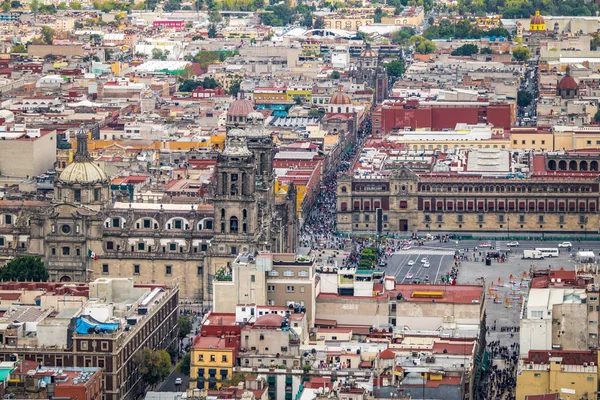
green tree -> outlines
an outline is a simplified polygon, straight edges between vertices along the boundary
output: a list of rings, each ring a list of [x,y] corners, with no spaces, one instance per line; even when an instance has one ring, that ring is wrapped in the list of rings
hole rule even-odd
[[[222,21],[222,17],[220,13],[216,10],[210,10],[208,14],[208,21],[214,24],[220,23]]]
[[[163,58],[164,56],[164,54],[162,50],[158,48],[153,48],[151,51],[151,58],[157,60],[159,60]]]
[[[70,3],[71,9],[76,10],[81,10],[82,8],[82,4],[79,2],[75,1]]]
[[[341,76],[339,72],[337,71],[333,71],[330,75],[330,79],[335,80],[341,79],[340,78]]]
[[[431,54],[435,52],[436,51],[436,47],[434,43],[429,40],[425,40],[421,42],[415,47],[415,51],[420,54]]]
[[[35,13],[36,12],[39,10],[39,4],[38,0],[32,0],[30,4],[30,10]]]
[[[374,18],[374,22],[377,23],[381,23],[381,21],[382,17],[386,17],[388,16],[387,13],[383,12],[380,6],[375,9]]]
[[[455,49],[451,54],[451,55],[456,56],[470,56],[478,53],[478,49],[477,45],[473,44],[465,44]]]
[[[169,0],[165,2],[164,9],[166,11],[170,11],[179,10],[181,9],[182,1],[180,0]]]
[[[7,13],[10,12],[11,8],[11,3],[8,1],[4,1],[2,4],[2,8],[3,12]]]
[[[208,38],[216,38],[217,34],[217,27],[215,23],[211,23],[208,28]]]
[[[27,49],[25,45],[21,44],[16,44],[18,45],[15,45],[11,48],[10,53],[27,53]]]
[[[313,28],[316,29],[323,29],[325,25],[324,23],[324,19],[322,18],[316,18],[314,22]]]
[[[479,52],[481,53],[479,54],[492,54],[493,52],[491,48],[487,47],[482,47],[484,48],[481,48]]]
[[[227,91],[228,91],[229,94],[235,97],[237,97],[238,94],[240,90],[240,86],[241,82],[240,80],[235,80],[237,81],[232,82]]]
[[[48,26],[42,26],[42,28],[41,33],[43,42],[47,44],[53,44],[55,33],[54,29]]]
[[[49,275],[40,257],[27,255],[25,256],[21,256],[14,258],[7,263],[4,267],[0,268],[0,281],[11,281],[28,282],[32,281],[37,282],[44,282],[48,280]]]
[[[600,110],[599,110],[595,113],[594,117],[594,121],[597,123],[600,123]]]
[[[65,2],[60,2],[57,8],[59,10],[67,10],[67,6]]]
[[[520,47],[513,48],[512,53],[514,59],[518,61],[523,62],[527,60],[531,57],[530,50],[527,48],[519,46]]]
[[[21,2],[17,0],[13,0],[10,2],[11,8],[12,8],[16,9],[24,7],[23,6]]]
[[[166,350],[161,350],[153,351],[149,348],[146,347],[136,353],[134,359],[144,382],[152,386],[160,382],[170,374],[171,358]]]
[[[191,354],[188,352],[189,353],[185,353],[181,360],[179,362],[176,367],[176,371],[181,374],[185,375],[189,375],[190,373],[191,358]]]
[[[385,64],[385,66],[387,70],[388,76],[393,78],[394,80],[399,78],[403,75],[405,71],[405,67],[404,62],[400,60],[396,60]]]
[[[524,90],[519,90],[517,94],[517,103],[519,107],[526,107],[530,105],[533,99],[533,95],[528,91]]]
[[[182,339],[186,337],[190,332],[192,328],[192,323],[189,317],[185,316],[182,316],[178,318],[177,325],[179,338]]]
[[[401,29],[395,32],[391,35],[392,42],[397,44],[401,46],[406,46],[409,44],[409,40],[414,36],[415,36],[415,30],[412,28],[401,28]]]

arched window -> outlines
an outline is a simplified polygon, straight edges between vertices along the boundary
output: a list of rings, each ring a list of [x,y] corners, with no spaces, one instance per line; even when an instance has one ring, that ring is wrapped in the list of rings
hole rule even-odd
[[[244,220],[247,219],[247,211],[248,210],[244,209],[242,211],[242,217]]]
[[[246,175],[247,175],[244,171],[242,174],[241,190],[241,194],[243,195],[247,195],[246,179]]]
[[[225,210],[223,207],[221,210],[221,218],[225,218]]]
[[[243,233],[247,233],[247,225],[248,224],[244,223],[242,225],[242,231]]]
[[[288,269],[283,272],[283,276],[286,277],[292,277],[294,276],[294,272],[293,271]]]
[[[279,272],[276,270],[272,270],[268,272],[268,276],[273,277],[277,277],[279,276]]]
[[[346,193],[347,191],[347,189],[344,185],[341,189],[342,194],[343,193]]]
[[[238,233],[238,218],[234,216],[233,215],[230,219],[230,233]]]
[[[300,270],[298,273],[298,277],[308,277],[309,274],[307,270]]]
[[[238,195],[238,174],[234,174],[236,173],[232,174],[231,175],[231,180],[230,191],[230,195],[234,196]]]

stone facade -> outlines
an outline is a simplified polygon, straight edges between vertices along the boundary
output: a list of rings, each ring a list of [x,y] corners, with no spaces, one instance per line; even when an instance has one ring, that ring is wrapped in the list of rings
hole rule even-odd
[[[600,189],[598,177],[591,175],[581,175],[573,178],[557,175],[534,176],[525,180],[479,176],[470,178],[454,175],[416,173],[405,167],[387,173],[369,178],[342,175],[338,177],[337,196],[337,212],[338,230],[344,232],[376,232],[376,209],[382,208],[382,232],[391,232],[494,232],[509,235],[524,232],[598,232],[600,221],[597,214]],[[554,159],[550,159],[551,166]]]

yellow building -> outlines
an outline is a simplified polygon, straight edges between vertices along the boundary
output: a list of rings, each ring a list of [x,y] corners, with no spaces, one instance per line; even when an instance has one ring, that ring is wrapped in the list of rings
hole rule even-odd
[[[561,399],[568,400],[578,400],[582,398],[593,400],[597,400],[598,370],[597,365],[562,365],[562,357],[551,357],[548,364],[541,364],[529,363],[520,365],[517,375],[516,400],[525,400],[527,396],[545,394],[558,393]]]
[[[524,127],[522,128],[512,128],[510,134],[511,149],[539,150],[554,151],[554,136],[552,132],[548,131],[540,131],[535,127]]]
[[[219,389],[224,381],[231,379],[237,355],[237,348],[238,342],[236,338],[230,337],[199,337],[192,347],[190,362],[190,389]]]
[[[544,18],[540,15],[540,11],[536,9],[535,15],[531,17],[530,24],[530,31],[546,31],[546,26]]]
[[[330,29],[337,29],[351,31],[358,31],[359,27],[366,25],[370,25],[374,23],[374,19],[372,17],[362,16],[351,16],[335,15],[333,16],[329,16],[324,18],[324,24],[325,28]]]
[[[256,101],[283,101],[287,100],[286,91],[288,90],[284,87],[265,87],[261,88],[255,88],[253,95],[253,99]]]
[[[312,88],[310,87],[289,87],[286,91],[286,99],[289,100],[293,100],[297,97],[301,98],[302,100],[311,101],[312,99]]]

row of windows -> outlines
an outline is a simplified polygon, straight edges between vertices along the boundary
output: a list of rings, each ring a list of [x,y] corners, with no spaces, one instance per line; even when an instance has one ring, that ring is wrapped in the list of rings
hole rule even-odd
[[[138,264],[134,264],[133,267],[133,275],[140,275],[141,271],[141,266]],[[109,264],[102,264],[102,274],[107,275],[110,273],[109,266]],[[172,275],[172,266],[170,265],[165,265],[165,275],[168,276]],[[197,266],[197,275],[199,276],[203,276],[203,266]]]
[[[216,362],[216,355],[212,354],[209,357],[209,361],[212,362]],[[221,358],[221,362],[226,362],[229,360],[228,359],[227,355],[222,355]],[[198,362],[199,361],[204,361],[204,354],[199,354]],[[204,376],[204,372],[203,368],[201,373],[199,369],[198,375],[200,376]],[[227,371],[228,370],[223,370],[221,371],[225,371],[225,376]]]
[[[182,246],[175,242],[170,244],[161,246],[162,253],[173,252],[178,252],[183,253],[185,250],[185,246]],[[137,245],[131,245],[130,248],[131,252],[153,252],[153,246],[149,245],[144,242],[138,242]],[[121,251],[121,247],[117,244],[115,247],[115,242],[111,241],[107,241],[105,245],[106,250],[111,251]],[[203,243],[198,246],[192,246],[192,252],[196,253],[208,250],[208,244]]]
[[[421,185],[419,189],[422,192],[448,192],[491,193],[495,192],[500,193],[506,192],[523,193],[540,193],[591,192],[593,187],[589,186],[579,185],[566,187],[563,185],[503,185],[481,185],[471,186],[449,185]]]
[[[189,230],[189,223],[183,219],[175,219],[165,224],[165,229],[170,230],[174,229],[181,230]],[[159,229],[159,225],[157,221],[153,219],[145,219],[139,220],[135,223],[135,229]],[[126,224],[125,219],[120,217],[116,217],[105,222],[105,228],[125,228]],[[211,218],[197,224],[197,230],[209,230],[213,229],[213,222]]]
[[[283,271],[283,277],[294,277],[295,275],[294,271],[289,269]],[[298,277],[308,277],[310,273],[306,270],[299,270],[297,274]],[[268,276],[273,277],[278,277],[280,274],[278,270],[272,270],[268,272]]]
[[[423,206],[423,210],[428,211],[451,211],[455,209],[460,211],[464,210],[469,211],[477,210],[482,211],[486,210],[489,211],[504,211],[506,206],[508,211],[514,211],[518,209],[520,211],[557,211],[584,212],[588,211],[592,212],[596,211],[596,203],[593,201],[588,203],[585,201],[557,201],[559,202],[551,201],[546,202],[544,201],[497,201],[499,202],[491,201],[486,202],[484,201],[449,201],[445,202],[441,201],[424,201]]]
[[[511,221],[509,217],[504,215],[497,215],[496,218],[498,223],[503,223]],[[578,222],[584,225],[588,223],[588,218],[584,215],[579,215]],[[546,217],[543,215],[537,215],[537,223],[543,223],[546,221]],[[460,223],[464,222],[464,215],[459,214],[455,216],[456,218],[456,222]],[[477,221],[481,223],[485,222],[485,214],[478,214],[477,217]],[[518,223],[525,223],[527,215],[518,215]],[[440,214],[435,216],[436,222],[444,222],[444,215]],[[432,216],[425,213],[424,218],[425,222],[432,222]],[[558,223],[564,224],[566,219],[564,215],[559,215]],[[446,216],[446,220],[448,220],[449,216]]]
[[[66,246],[64,246],[60,248],[60,254],[63,256],[70,256],[72,252],[70,247]],[[57,248],[53,247],[51,249],[51,255],[56,257],[57,253]],[[75,248],[75,256],[80,256],[81,254],[81,249],[79,248]]]

